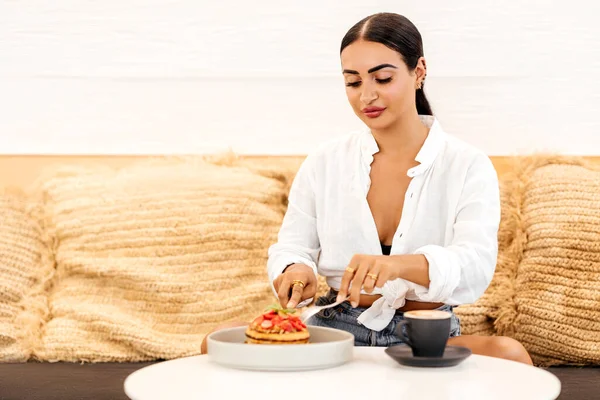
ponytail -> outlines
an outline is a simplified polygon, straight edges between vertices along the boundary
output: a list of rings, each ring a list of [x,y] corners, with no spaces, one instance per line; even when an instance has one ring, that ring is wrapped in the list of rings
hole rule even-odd
[[[425,95],[423,88],[416,90],[416,105],[417,111],[419,115],[428,115],[432,116],[433,114],[429,103]]]

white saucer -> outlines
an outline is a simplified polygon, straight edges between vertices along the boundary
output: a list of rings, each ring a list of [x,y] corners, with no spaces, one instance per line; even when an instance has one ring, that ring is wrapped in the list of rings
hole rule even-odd
[[[309,344],[266,345],[244,343],[246,339],[245,335],[246,327],[238,327],[221,330],[210,334],[207,339],[208,356],[215,362],[226,367],[249,370],[272,371],[297,371],[323,369],[341,365],[351,360],[353,356],[354,336],[346,331],[322,327],[307,326],[311,336]]]

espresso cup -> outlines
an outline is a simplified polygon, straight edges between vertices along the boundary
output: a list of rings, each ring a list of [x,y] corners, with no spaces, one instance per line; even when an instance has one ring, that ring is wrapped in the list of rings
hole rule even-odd
[[[399,323],[396,328],[396,333],[401,339],[405,343],[412,349],[413,356],[418,357],[442,357],[450,334],[452,313],[439,310],[416,310],[404,312],[404,320]],[[406,330],[406,335],[404,332],[404,326]]]

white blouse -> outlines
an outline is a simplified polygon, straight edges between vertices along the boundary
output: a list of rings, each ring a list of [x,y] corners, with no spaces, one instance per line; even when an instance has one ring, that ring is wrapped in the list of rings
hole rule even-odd
[[[404,305],[404,299],[457,305],[475,302],[486,290],[494,273],[497,255],[497,237],[500,219],[500,200],[497,174],[489,158],[482,152],[445,132],[435,117],[421,116],[422,122],[431,129],[415,160],[420,164],[406,172],[411,179],[406,194],[400,222],[392,242],[391,255],[422,254],[428,259],[430,284],[428,288],[400,279],[377,289],[373,292],[384,297],[370,308],[361,323],[379,331],[389,323],[396,309]],[[355,254],[381,255],[382,251],[377,230],[367,199],[370,183],[370,168],[374,155],[380,150],[370,130],[327,142],[305,159],[298,172],[290,190],[288,207],[276,243],[269,248],[268,273],[271,284],[289,264],[298,263],[308,265],[318,274],[325,276],[329,286],[338,290],[345,269]],[[299,307],[309,303],[310,299],[301,303]]]

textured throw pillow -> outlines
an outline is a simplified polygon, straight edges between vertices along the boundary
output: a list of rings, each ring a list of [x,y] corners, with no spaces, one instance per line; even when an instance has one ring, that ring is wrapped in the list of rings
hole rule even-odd
[[[522,167],[516,176],[514,208],[512,212],[515,232],[511,246],[515,249],[511,273],[513,279],[506,284],[514,289],[508,293],[512,296],[499,304],[496,325],[499,334],[506,334],[520,341],[528,350],[537,365],[573,364],[600,364],[600,170],[584,164],[580,159],[556,158],[530,158],[529,164]]]
[[[135,361],[181,357],[200,353],[200,344],[206,333],[220,323],[236,320],[249,320],[274,300],[266,275],[267,248],[275,241],[283,217],[286,182],[279,174],[241,166],[233,159],[215,164],[195,159],[139,163],[119,170],[65,168],[44,179],[40,188],[45,207],[45,224],[56,244],[56,274],[50,297],[50,317],[45,327],[41,346],[35,354],[40,360],[92,361]]]
[[[43,318],[47,311],[47,300],[44,285],[52,276],[53,268],[48,249],[42,239],[41,229],[32,215],[33,209],[24,194],[11,191],[1,191],[0,196],[0,362],[20,362],[28,360],[39,339]]]

